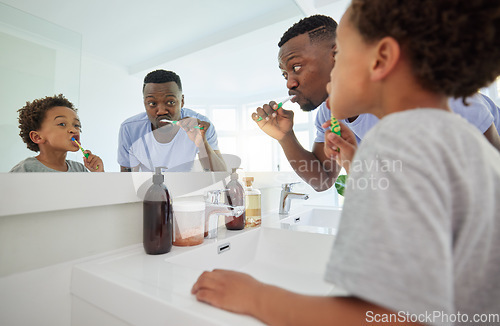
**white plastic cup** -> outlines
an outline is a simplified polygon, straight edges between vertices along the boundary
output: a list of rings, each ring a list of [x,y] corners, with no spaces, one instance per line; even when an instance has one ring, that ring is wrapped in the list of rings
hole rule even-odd
[[[173,202],[173,213],[174,217],[173,222],[173,245],[178,246],[192,246],[202,244],[204,239],[205,217],[205,203],[200,201],[181,201],[179,202]]]

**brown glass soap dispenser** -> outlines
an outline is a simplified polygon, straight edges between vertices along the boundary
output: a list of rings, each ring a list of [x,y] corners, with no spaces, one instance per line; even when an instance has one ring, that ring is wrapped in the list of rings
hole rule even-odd
[[[164,177],[161,171],[162,167],[155,167],[155,173],[152,179],[153,183],[146,192],[143,203],[143,242],[146,253],[154,255],[168,253],[172,247],[172,224],[173,220],[172,201],[168,190],[164,183]]]
[[[227,191],[227,196],[228,204],[233,208],[234,214],[225,217],[225,225],[228,230],[242,230],[245,226],[245,197],[244,188],[238,180],[238,175],[236,172],[236,168],[233,169],[230,180],[226,187]]]

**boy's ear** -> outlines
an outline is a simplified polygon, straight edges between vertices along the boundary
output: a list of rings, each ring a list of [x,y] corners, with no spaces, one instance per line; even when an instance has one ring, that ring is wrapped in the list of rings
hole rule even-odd
[[[380,80],[386,77],[390,73],[391,73],[398,62],[400,61],[401,51],[399,43],[392,37],[385,37],[379,41],[375,48],[375,57],[372,66],[371,76],[374,81]]]
[[[45,142],[45,141],[38,131],[30,131],[29,135],[31,140],[36,144],[41,144]]]

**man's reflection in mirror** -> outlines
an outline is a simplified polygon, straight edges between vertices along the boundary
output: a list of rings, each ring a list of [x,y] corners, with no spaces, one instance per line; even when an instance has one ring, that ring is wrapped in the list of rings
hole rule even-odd
[[[189,171],[193,169],[194,162],[197,154],[203,170],[208,171],[226,171],[226,166],[218,147],[217,135],[214,127],[208,118],[190,109],[184,107],[184,99],[180,77],[172,71],[156,70],[146,75],[143,86],[143,98],[145,111],[127,119],[121,124],[119,133],[118,160],[122,172],[139,171],[154,171],[154,167],[164,167],[171,171]]]

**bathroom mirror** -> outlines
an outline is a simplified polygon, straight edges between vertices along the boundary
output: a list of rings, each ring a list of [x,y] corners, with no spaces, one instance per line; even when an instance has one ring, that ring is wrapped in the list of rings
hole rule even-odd
[[[17,163],[29,156],[34,156],[34,152],[28,150],[19,135],[17,110],[25,105],[26,101],[50,95],[62,93],[78,107],[80,88],[80,71],[82,38],[79,34],[27,13],[4,4],[0,2],[0,43],[2,47],[0,54],[0,86],[2,93],[0,100],[0,152],[2,156],[0,163],[0,172],[7,172]]]

